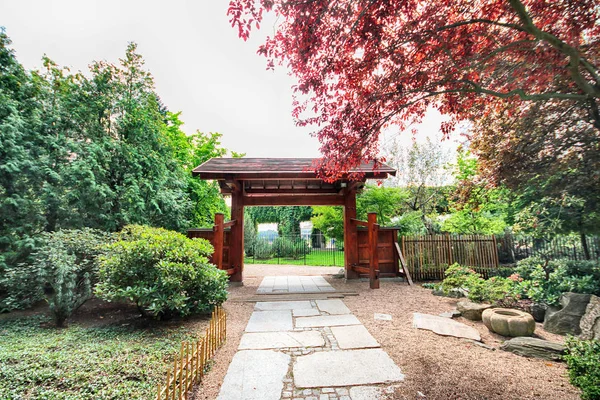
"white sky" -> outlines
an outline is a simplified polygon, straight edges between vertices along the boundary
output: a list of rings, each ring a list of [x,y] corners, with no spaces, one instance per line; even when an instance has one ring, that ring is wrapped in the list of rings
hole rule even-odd
[[[226,13],[228,0],[180,0],[162,1],[104,0],[100,1],[84,0],[0,0],[0,25],[5,27],[20,62],[28,69],[41,68],[41,56],[46,54],[60,65],[68,66],[75,70],[87,71],[87,66],[94,60],[104,60],[116,63],[124,54],[128,42],[135,41],[146,62],[146,67],[154,76],[158,94],[170,111],[182,111],[185,131],[221,132],[223,145],[229,149],[245,153],[250,157],[319,157],[318,140],[309,135],[312,129],[296,127],[291,116],[292,86],[294,81],[283,68],[267,72],[265,59],[255,53],[265,35],[272,33],[273,23],[263,23],[259,32],[254,31],[248,43],[238,38],[236,29],[230,27]],[[431,112],[419,129],[420,133],[438,137],[441,117],[437,112]],[[451,140],[444,145],[454,149],[457,143]],[[413,136],[407,132],[402,134],[408,143]]]

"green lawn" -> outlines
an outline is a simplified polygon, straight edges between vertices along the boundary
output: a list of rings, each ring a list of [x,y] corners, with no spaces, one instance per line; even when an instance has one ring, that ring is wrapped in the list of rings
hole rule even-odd
[[[74,325],[63,329],[43,327],[49,319],[40,316],[0,319],[0,400],[31,399],[150,399],[156,396],[156,384],[164,381],[167,368],[174,354],[180,348],[181,340],[193,340],[192,329],[182,327],[141,329],[128,326],[82,327]]]
[[[311,253],[306,255],[306,261],[304,257],[299,259],[285,258],[282,257],[278,259],[277,257],[265,260],[254,259],[251,257],[246,257],[244,261],[245,264],[277,264],[296,265],[319,266],[337,266],[344,267],[344,252],[339,250],[335,251],[331,250],[325,251],[312,250]]]

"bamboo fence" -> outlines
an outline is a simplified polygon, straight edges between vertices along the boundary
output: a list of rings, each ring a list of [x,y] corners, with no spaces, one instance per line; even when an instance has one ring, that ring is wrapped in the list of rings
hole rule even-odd
[[[499,267],[496,239],[493,235],[447,235],[409,236],[402,236],[402,250],[409,272],[414,280],[439,280],[444,279],[444,272],[447,267],[455,263],[471,267],[486,277],[491,269],[495,269]]]
[[[162,385],[159,382],[157,393],[156,400],[185,400],[188,393],[193,389],[194,385],[200,382],[204,376],[207,364],[220,346],[224,343],[226,336],[226,314],[222,307],[215,307],[211,319],[210,324],[205,334],[201,339],[194,343],[186,342],[182,342],[180,353],[175,356],[173,366],[167,371],[166,384]]]

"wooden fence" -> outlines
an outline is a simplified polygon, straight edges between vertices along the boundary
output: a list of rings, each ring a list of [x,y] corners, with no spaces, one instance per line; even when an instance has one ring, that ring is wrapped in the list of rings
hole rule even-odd
[[[166,383],[163,387],[159,382],[158,387],[157,400],[185,400],[188,393],[192,389],[195,384],[200,382],[204,375],[206,366],[208,362],[225,340],[226,334],[226,314],[222,307],[216,307],[212,314],[210,324],[202,338],[195,343],[185,342],[181,343],[181,349],[180,354],[175,356],[173,367],[167,371]]]
[[[404,257],[410,274],[414,280],[439,280],[444,278],[444,272],[447,267],[454,263],[472,267],[478,272],[487,277],[490,269],[499,268],[498,255],[496,239],[493,235],[432,235],[428,236],[402,236],[402,253]]]

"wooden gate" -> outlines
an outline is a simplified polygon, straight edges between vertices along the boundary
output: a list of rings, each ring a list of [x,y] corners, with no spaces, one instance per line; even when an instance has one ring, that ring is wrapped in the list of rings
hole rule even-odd
[[[235,224],[235,220],[226,222],[225,223],[223,214],[217,213],[215,216],[215,225],[211,228],[203,228],[189,229],[186,235],[190,238],[201,238],[210,241],[214,248],[213,254],[209,257],[209,261],[217,266],[218,269],[225,270],[230,276],[236,272],[236,268],[232,266],[230,254],[230,248],[232,237],[230,227]]]
[[[412,280],[409,272],[405,267],[405,263],[398,242],[398,230],[395,228],[390,228],[380,227],[377,223],[376,213],[368,213],[368,221],[353,220],[357,230],[358,264],[351,268],[359,274],[370,276],[370,288],[379,288],[379,277],[385,277],[404,276],[408,283],[412,285]]]

